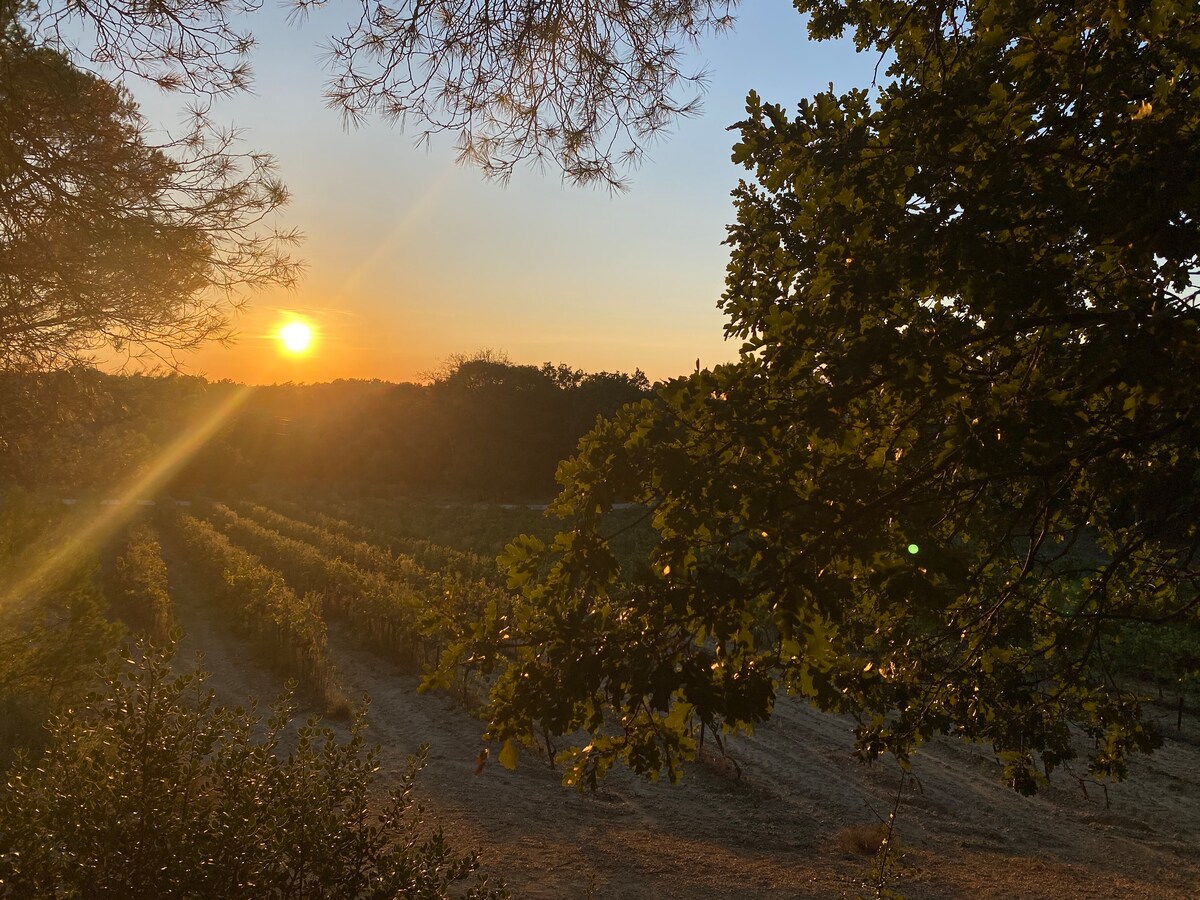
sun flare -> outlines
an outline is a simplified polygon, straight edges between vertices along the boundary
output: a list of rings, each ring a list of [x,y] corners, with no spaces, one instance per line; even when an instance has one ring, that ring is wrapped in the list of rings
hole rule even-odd
[[[293,355],[300,355],[306,353],[311,347],[313,340],[313,329],[308,323],[300,320],[292,320],[281,326],[278,332],[278,338],[286,352]]]

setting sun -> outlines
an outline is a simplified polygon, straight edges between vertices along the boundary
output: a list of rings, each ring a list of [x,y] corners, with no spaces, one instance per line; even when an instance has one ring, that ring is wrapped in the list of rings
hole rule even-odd
[[[296,355],[303,354],[310,349],[313,339],[313,330],[308,323],[296,319],[285,324],[279,329],[278,338],[287,352]]]

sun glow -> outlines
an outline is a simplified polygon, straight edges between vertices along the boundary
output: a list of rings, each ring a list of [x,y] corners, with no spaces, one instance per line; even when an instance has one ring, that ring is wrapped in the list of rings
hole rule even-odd
[[[285,351],[293,355],[302,355],[310,350],[313,340],[313,330],[310,324],[302,320],[296,319],[288,322],[280,327],[277,336]]]

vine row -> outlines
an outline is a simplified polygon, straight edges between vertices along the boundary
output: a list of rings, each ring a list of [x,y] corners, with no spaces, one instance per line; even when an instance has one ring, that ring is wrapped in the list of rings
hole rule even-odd
[[[282,574],[267,567],[257,556],[234,544],[209,523],[190,515],[177,515],[168,519],[169,525],[185,547],[188,558],[213,589],[218,602],[239,617],[241,623],[274,662],[329,704],[341,702],[335,677],[325,655],[327,632],[321,613],[320,594],[309,592],[299,595],[290,588]]]
[[[110,599],[114,612],[135,632],[143,632],[156,644],[162,645],[167,642],[175,621],[168,583],[168,573],[156,531],[147,522],[135,522],[127,529],[122,550],[116,560],[110,584]]]
[[[362,568],[350,560],[328,555],[318,546],[286,535],[238,513],[224,504],[216,503],[209,508],[213,523],[232,540],[269,563],[297,590],[320,593],[327,614],[347,623],[365,639],[409,670],[418,670],[433,648],[428,647],[420,628],[421,613],[428,607],[422,592],[383,573]]]
[[[403,536],[388,527],[387,517],[374,509],[356,507],[352,510],[335,501],[323,500],[312,500],[303,505],[292,500],[272,500],[272,507],[295,519],[356,541],[390,548],[393,553],[407,557],[426,570],[447,574],[453,574],[469,580],[482,580],[497,586],[501,580],[494,560],[477,554],[456,549],[426,539]],[[347,520],[346,516],[365,521],[365,526]]]

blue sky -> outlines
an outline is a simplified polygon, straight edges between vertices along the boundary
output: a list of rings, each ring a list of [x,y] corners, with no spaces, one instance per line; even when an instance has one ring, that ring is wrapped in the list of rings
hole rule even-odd
[[[680,122],[648,155],[624,195],[564,185],[554,171],[519,170],[507,185],[485,181],[478,171],[455,165],[452,136],[436,137],[428,148],[414,148],[414,136],[376,121],[347,132],[337,112],[325,108],[320,45],[342,25],[351,7],[333,3],[299,26],[287,24],[286,8],[266,8],[247,22],[259,42],[253,56],[253,92],[223,101],[213,109],[214,119],[242,127],[248,147],[273,153],[294,197],[281,222],[306,234],[300,253],[309,266],[298,290],[260,292],[237,322],[239,340],[230,348],[211,346],[184,360],[192,372],[253,383],[351,378],[415,379],[451,354],[491,347],[522,363],[562,362],[591,371],[642,369],[657,380],[733,357],[738,347],[723,340],[723,318],[717,308],[726,266],[725,227],[733,216],[729,193],[743,172],[730,162],[731,124],[741,118],[748,90],[789,106],[833,82],[839,91],[870,83],[877,59],[856,53],[849,42],[809,43],[802,19],[786,0],[753,0],[742,6],[734,32],[705,40],[695,60],[711,74],[701,117]],[[289,310],[311,318],[320,334],[312,355],[288,360],[276,352],[273,332]],[[140,88],[135,91],[150,121],[173,122],[178,99]]]

